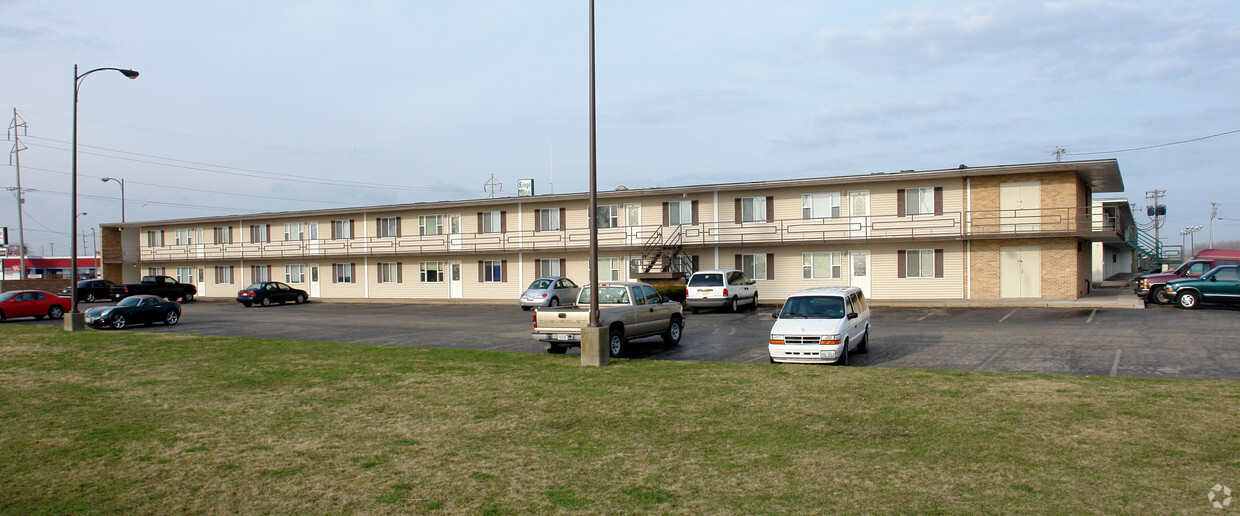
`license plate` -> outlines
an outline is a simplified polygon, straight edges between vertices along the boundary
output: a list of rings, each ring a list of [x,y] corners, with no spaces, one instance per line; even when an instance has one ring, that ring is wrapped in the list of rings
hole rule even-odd
[[[706,296],[710,294],[711,292],[711,290],[703,289],[698,291],[700,292],[699,293],[704,296]]]
[[[565,341],[570,340],[571,336],[567,334],[558,334],[554,336],[556,340],[561,340]]]

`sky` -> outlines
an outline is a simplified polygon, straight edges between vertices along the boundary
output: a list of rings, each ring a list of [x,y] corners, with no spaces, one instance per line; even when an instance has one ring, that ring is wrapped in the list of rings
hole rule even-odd
[[[121,221],[120,186],[101,177],[125,178],[126,221],[482,198],[491,175],[503,185],[496,195],[516,195],[517,178],[533,178],[537,193],[583,192],[589,188],[589,4],[587,0],[205,2],[0,0],[0,117],[8,127],[15,111],[26,126],[18,132],[27,247],[36,255],[68,255],[73,97],[70,74],[103,67],[132,68],[142,74],[133,81],[111,70],[92,73],[80,83],[78,114],[79,230]],[[1165,190],[1164,242],[1178,245],[1185,226],[1204,225],[1193,237],[1198,244],[1209,239],[1211,203],[1218,203],[1214,240],[1240,240],[1240,95],[1240,3],[1229,1],[965,1],[909,2],[596,0],[595,29],[598,185],[601,190],[830,176],[1054,161],[1057,148],[1065,160],[1117,158],[1127,191],[1095,196],[1129,198],[1144,225],[1148,191]],[[0,195],[0,224],[17,230],[17,198]],[[11,156],[0,162],[0,186],[14,187],[17,170]]]

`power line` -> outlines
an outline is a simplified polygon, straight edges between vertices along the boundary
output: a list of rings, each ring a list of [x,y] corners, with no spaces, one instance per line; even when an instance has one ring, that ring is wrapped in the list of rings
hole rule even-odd
[[[163,201],[147,200],[134,200],[130,203],[139,202],[152,205],[174,207],[220,211],[227,211],[244,212],[250,210],[241,208],[198,205]],[[33,189],[28,189],[29,192],[34,193],[61,196],[70,196],[68,192]],[[101,200],[115,201],[116,199],[111,197],[85,194],[79,193],[77,197]]]
[[[1080,156],[1087,155],[1111,154],[1144,150],[1199,141],[1235,133],[1240,133],[1240,129],[1237,129],[1192,139],[1139,147],[1109,151],[1091,152],[1062,152],[1062,149],[1057,148],[1056,154],[1063,154]]]
[[[128,183],[168,189],[190,191],[242,197],[255,198],[284,201],[307,202],[346,206],[352,203],[306,199],[300,199],[228,192],[200,189],[178,186],[163,185],[154,183],[148,183],[129,179]],[[25,167],[27,169],[62,175],[68,175],[71,173],[61,171],[31,167]],[[79,173],[79,177],[85,177],[98,179],[101,177],[87,175]],[[131,204],[135,202],[146,202],[144,201],[131,200],[126,203]]]

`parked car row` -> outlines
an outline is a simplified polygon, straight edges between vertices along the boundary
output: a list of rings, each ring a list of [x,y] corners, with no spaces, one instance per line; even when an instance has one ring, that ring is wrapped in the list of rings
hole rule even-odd
[[[1152,304],[1166,304],[1174,301],[1175,297],[1168,297],[1168,291],[1164,288],[1172,281],[1182,279],[1192,279],[1201,277],[1216,267],[1224,265],[1240,265],[1240,251],[1233,250],[1205,249],[1173,270],[1142,275],[1135,278],[1134,293]]]

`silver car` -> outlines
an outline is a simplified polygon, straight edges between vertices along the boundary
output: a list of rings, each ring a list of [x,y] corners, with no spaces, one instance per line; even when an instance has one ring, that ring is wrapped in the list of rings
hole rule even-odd
[[[533,281],[520,298],[520,304],[523,310],[528,310],[533,307],[547,307],[575,304],[579,289],[578,285],[567,278],[561,277],[549,277],[547,278],[539,278]]]

